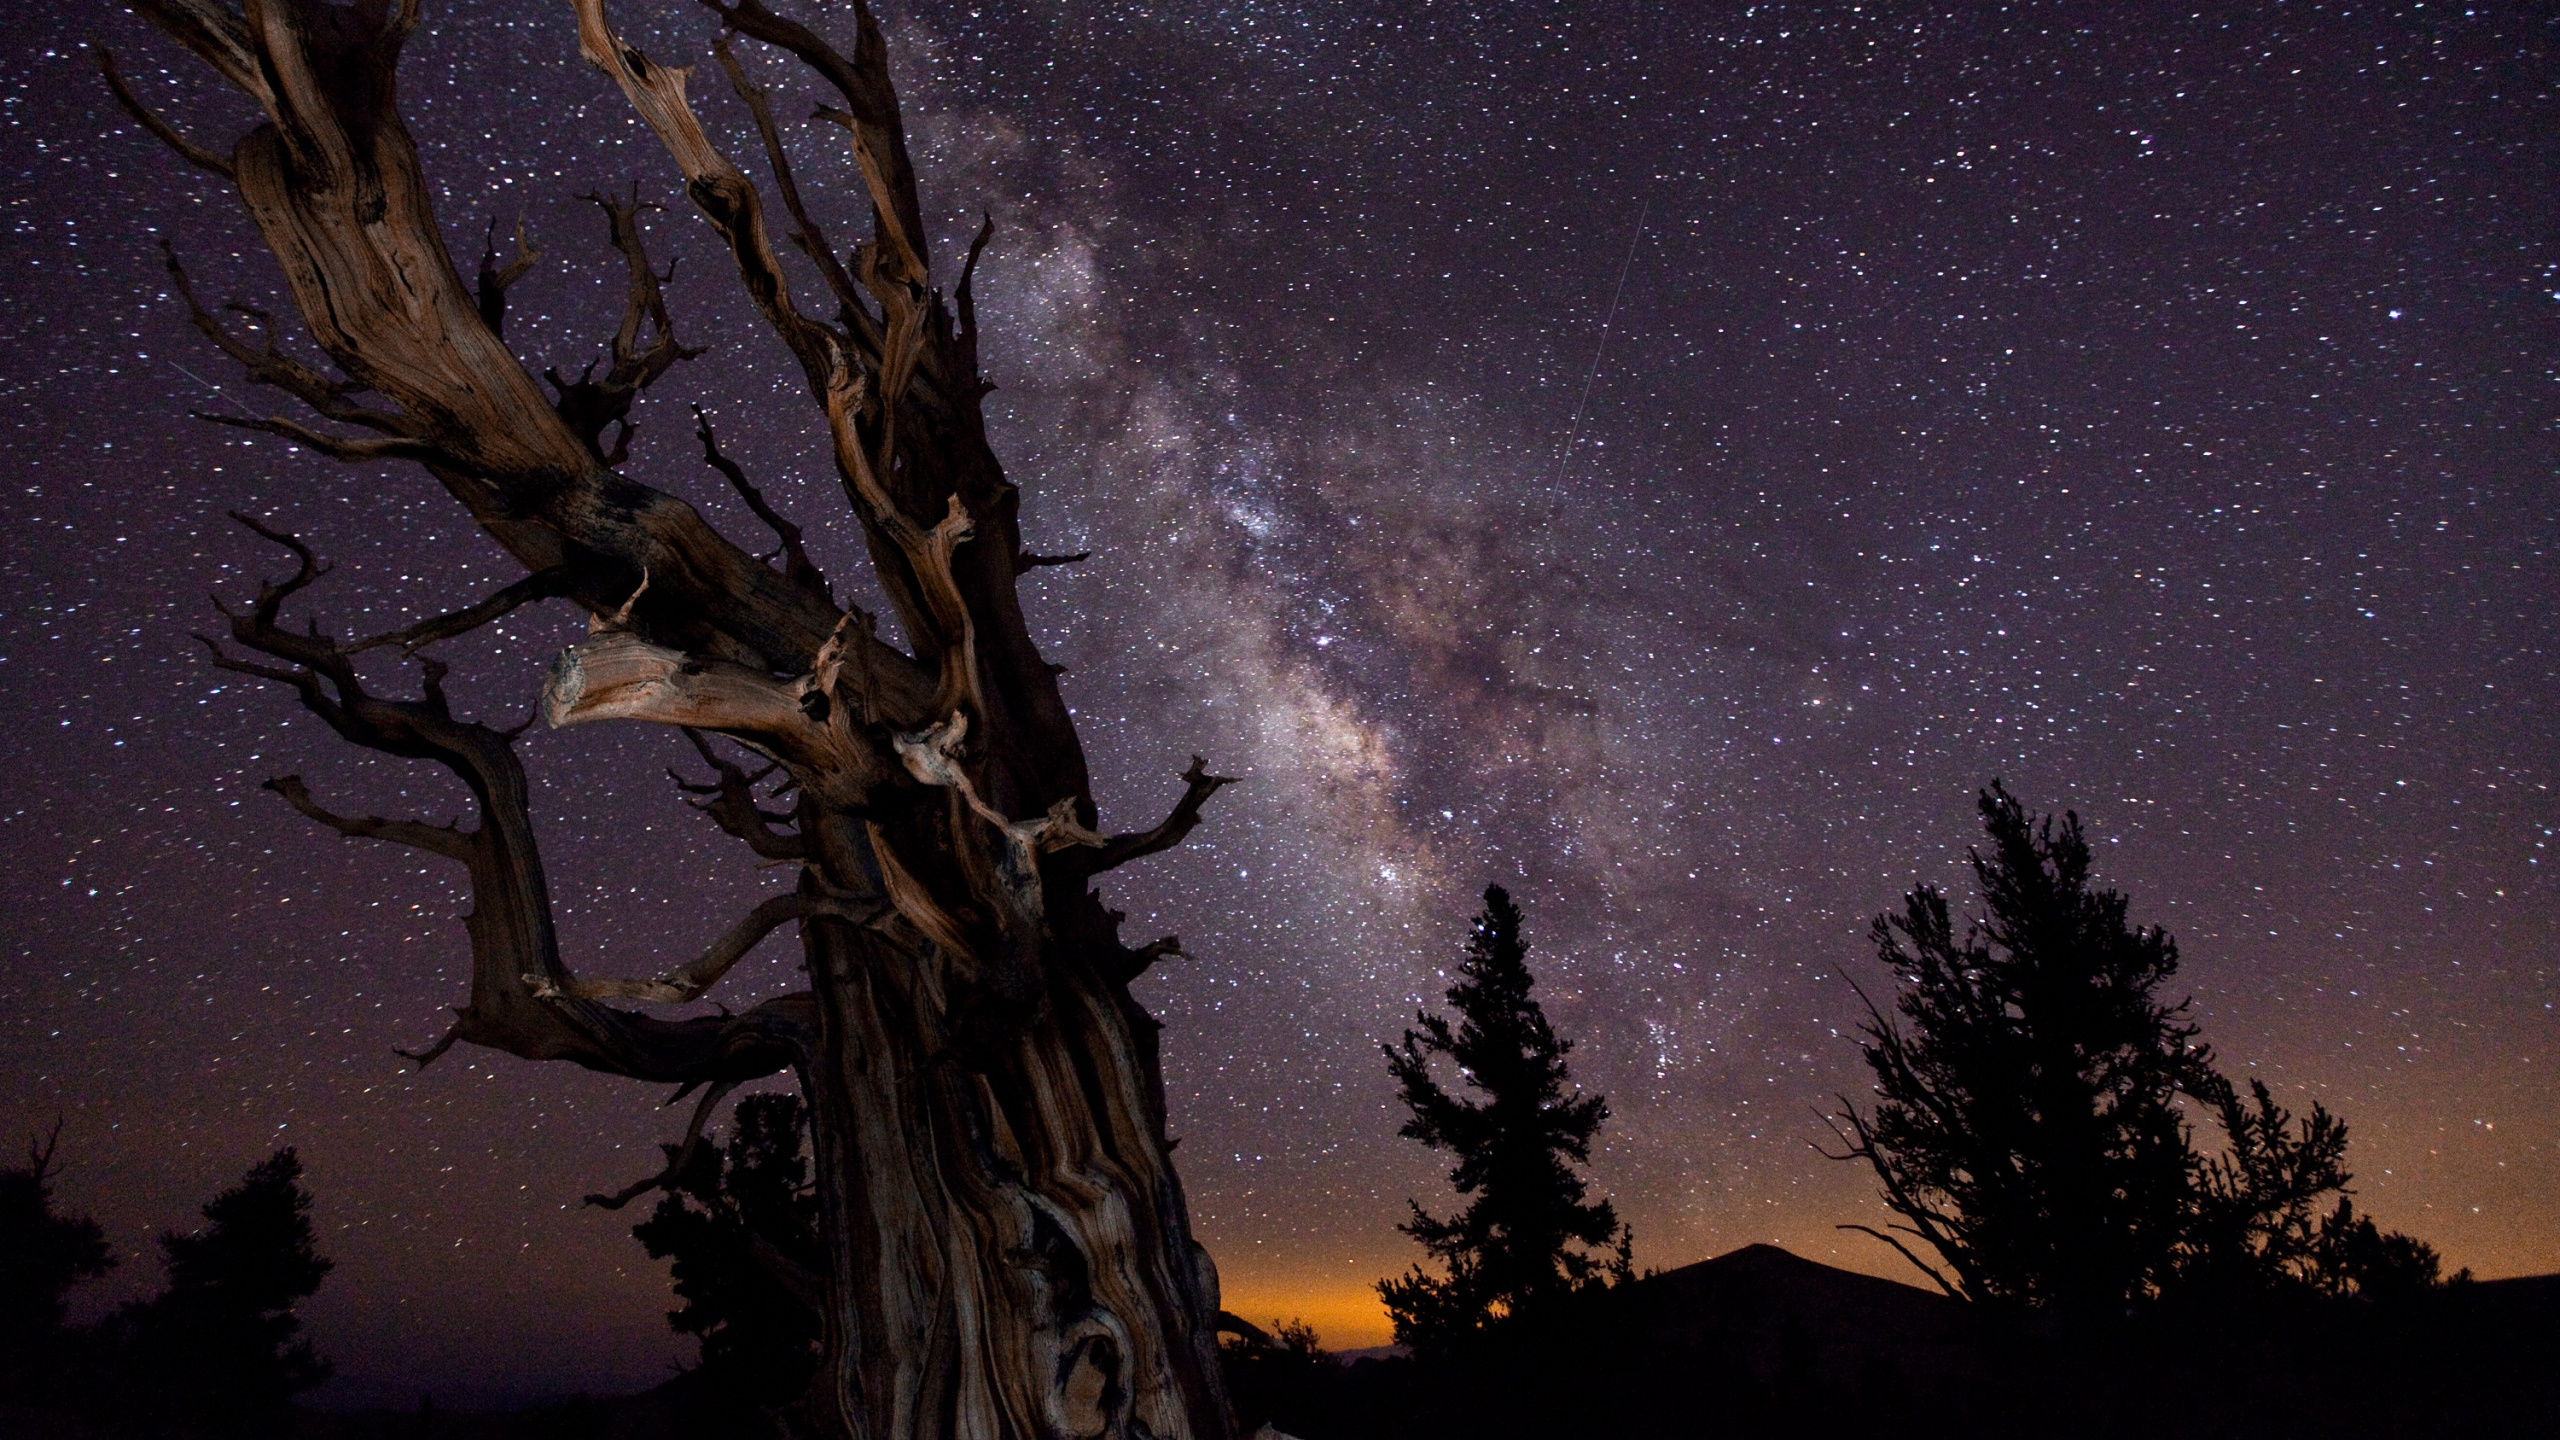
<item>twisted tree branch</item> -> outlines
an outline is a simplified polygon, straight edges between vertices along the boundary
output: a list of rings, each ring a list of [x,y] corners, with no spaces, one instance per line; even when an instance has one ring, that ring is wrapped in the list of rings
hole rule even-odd
[[[831,604],[833,595],[825,579],[806,552],[802,530],[772,507],[759,489],[749,482],[742,468],[720,450],[706,412],[697,404],[692,409],[698,424],[696,434],[703,447],[705,462],[720,472],[751,511],[775,533],[785,565],[785,575],[804,592]]]
[[[695,1108],[684,1139],[679,1146],[668,1148],[668,1163],[662,1170],[609,1194],[595,1193],[583,1197],[586,1205],[617,1211],[642,1194],[672,1185],[690,1164],[701,1143],[708,1119],[718,1103],[735,1090],[740,1082],[722,1081],[708,1086]]]
[[[567,566],[554,566],[517,580],[471,606],[351,644],[345,651],[351,655],[391,645],[412,653],[428,645],[462,635],[503,617],[524,605],[571,594],[575,576]]]
[[[1199,822],[1203,805],[1222,787],[1236,782],[1236,778],[1206,773],[1204,760],[1195,754],[1183,775],[1187,789],[1166,819],[1148,831],[1111,837],[1088,864],[1086,874],[1100,874],[1136,859],[1157,853],[1179,844]]]
[[[671,768],[669,772],[683,792],[710,798],[686,802],[708,815],[727,833],[745,842],[759,857],[774,861],[797,861],[808,857],[808,846],[802,837],[777,827],[793,824],[793,817],[768,812],[756,803],[753,785],[780,765],[775,761],[761,774],[753,777],[712,750],[704,730],[683,726],[683,732],[715,773],[715,782],[704,786],[687,782]]]
[[[515,257],[501,266],[495,244],[495,219],[490,220],[478,269],[475,298],[481,318],[493,335],[502,335],[507,291],[525,276],[542,257],[541,249],[530,244],[524,220],[520,216],[515,231]]]
[[[237,179],[230,160],[193,142],[168,122],[147,107],[129,87],[117,69],[111,52],[101,47],[97,52],[101,73],[120,108],[166,146],[188,162],[227,181]]]
[[[463,781],[476,803],[480,823],[469,830],[337,815],[319,806],[295,779],[270,786],[306,815],[342,833],[411,844],[465,864],[475,901],[464,919],[473,952],[472,990],[451,1034],[422,1056],[430,1059],[458,1039],[536,1059],[567,1059],[607,1073],[669,1081],[755,1078],[789,1066],[815,1043],[815,1017],[807,994],[769,1000],[741,1014],[670,1021],[617,1010],[567,993],[574,980],[560,959],[546,883],[531,824],[528,786],[507,734],[453,717],[441,688],[444,666],[428,658],[421,699],[391,700],[371,694],[358,679],[349,651],[314,625],[299,634],[279,624],[281,603],[324,573],[308,545],[243,516],[243,523],[295,553],[297,570],[285,580],[265,582],[249,610],[230,614],[232,640],[281,664],[235,659],[214,646],[218,664],[289,685],[307,707],[344,738],[379,753],[440,763]],[[524,976],[538,976],[559,998],[545,999],[528,990]]]
[[[527,974],[524,982],[533,993],[544,998],[632,999],[665,1003],[687,1003],[700,997],[769,934],[788,923],[821,915],[866,924],[888,913],[887,905],[854,905],[796,892],[772,897],[761,903],[709,947],[693,963],[651,979],[573,979],[563,984],[538,974]]]

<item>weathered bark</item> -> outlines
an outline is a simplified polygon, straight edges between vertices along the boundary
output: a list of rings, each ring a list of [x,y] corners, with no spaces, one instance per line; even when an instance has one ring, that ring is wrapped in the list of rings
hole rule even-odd
[[[333,814],[292,776],[271,783],[296,810],[347,835],[403,843],[463,863],[473,883],[471,995],[427,1061],[458,1041],[706,1091],[691,1134],[737,1082],[790,1069],[811,1111],[828,1268],[784,1278],[822,1303],[828,1352],[803,1420],[827,1436],[1224,1436],[1229,1426],[1215,1367],[1216,1274],[1190,1233],[1169,1150],[1154,1025],[1126,988],[1173,940],[1126,947],[1090,879],[1180,841],[1223,780],[1192,760],[1183,797],[1154,829],[1102,836],[1078,736],[1021,614],[1014,577],[1051,559],[1022,550],[1016,492],[985,442],[971,285],[982,229],[948,307],[929,285],[930,261],[881,31],[858,0],[851,57],[756,0],[706,0],[726,27],[716,54],[749,110],[796,243],[836,302],[827,320],[801,313],[753,184],[712,142],[684,99],[688,71],[656,65],[615,35],[601,0],[566,0],[581,47],[660,137],[764,319],[799,361],[873,564],[913,652],[882,643],[859,608],[839,609],[793,527],[699,429],[705,457],[779,538],[779,570],[721,536],[685,503],[622,476],[632,399],[686,358],[642,244],[639,203],[599,199],[631,284],[606,373],[538,385],[500,340],[506,291],[540,256],[520,232],[512,262],[484,255],[475,294],[448,255],[393,91],[416,0],[137,0],[137,8],[260,106],[267,118],[221,156],[158,119],[108,70],[118,101],[191,164],[236,186],[335,375],[284,354],[271,332],[255,347],[202,306],[170,257],[192,320],[255,380],[301,400],[331,431],[282,416],[241,422],[339,459],[419,461],[529,573],[484,601],[349,644],[280,616],[322,568],[295,539],[248,521],[301,562],[232,622],[216,663],[282,683],[352,743],[451,769],[479,808],[473,830]],[[798,863],[800,884],[709,940],[695,962],[653,977],[575,977],[561,961],[512,735],[453,717],[432,658],[418,700],[369,694],[352,657],[377,646],[408,654],[548,598],[583,606],[593,633],[555,661],[537,713],[554,725],[634,719],[683,727],[715,773],[697,805],[762,858]],[[767,101],[731,49],[731,34],[789,53],[830,86],[870,194],[872,242],[840,255],[809,216]],[[663,1020],[606,1001],[694,1002],[761,939],[797,924],[811,988],[743,1011]],[[720,755],[714,734],[765,756],[759,776]],[[793,800],[786,814],[756,788],[778,769]]]

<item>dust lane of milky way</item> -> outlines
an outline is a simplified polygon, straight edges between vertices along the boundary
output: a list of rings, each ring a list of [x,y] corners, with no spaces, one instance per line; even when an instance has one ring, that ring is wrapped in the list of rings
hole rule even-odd
[[[1674,1265],[1756,1239],[1889,1274],[1890,1259],[1832,1225],[1875,1216],[1867,1183],[1813,1155],[1814,1112],[1859,1083],[1843,972],[1871,975],[1863,922],[1916,878],[1955,883],[1973,788],[1998,774],[2039,807],[2078,806],[2138,917],[2176,930],[2209,1039],[2297,1107],[2318,1097],[2352,1123],[2360,1206],[2489,1274],[2560,1269],[2560,1019],[2555,1018],[2552,364],[2560,291],[2549,11],[2190,6],[2130,24],[2075,7],[895,5],[887,18],[945,257],[986,209],[1000,226],[982,276],[999,451],[1024,487],[1033,548],[1095,555],[1025,586],[1093,753],[1107,820],[1152,819],[1192,751],[1244,776],[1186,848],[1113,878],[1133,935],[1179,932],[1194,956],[1152,976],[1195,1216],[1246,1316],[1307,1315],[1337,1344],[1378,1338],[1369,1281],[1404,1266],[1403,1198],[1441,1195],[1432,1158],[1401,1140],[1377,1044],[1439,990],[1483,883],[1524,897],[1543,994],[1614,1115],[1592,1169],[1635,1226],[1640,1264]],[[281,307],[276,275],[228,200],[114,113],[83,44],[109,43],[153,104],[226,143],[248,116],[127,14],[54,5],[7,18],[0,306],[0,733],[8,737],[0,1067],[11,1126],[64,1118],[65,1200],[98,1213],[130,1258],[102,1298],[150,1283],[149,1236],[278,1143],[302,1147],[337,1270],[310,1310],[343,1401],[482,1400],[650,1383],[688,1349],[663,1327],[664,1275],[585,1193],[644,1173],[681,1120],[620,1083],[464,1052],[414,1074],[391,1051],[431,1037],[462,984],[456,875],[306,827],[255,787],[291,771],[347,804],[450,818],[465,802],[440,776],[353,756],[279,696],[216,676],[186,637],[275,561],[221,514],[238,507],[308,535],[339,567],[309,599],[340,630],[375,630],[486,591],[509,572],[422,475],[337,467],[182,415],[265,405],[182,324],[153,247],[173,238],[208,292]],[[688,444],[692,402],[845,576],[859,550],[780,351],[757,329],[654,144],[575,54],[565,10],[481,0],[432,8],[403,85],[457,254],[524,216],[546,259],[516,292],[510,332],[531,365],[583,365],[611,326],[622,283],[586,191],[640,183],[683,338],[715,346],[643,402],[633,472],[756,534]],[[776,885],[654,779],[682,740],[603,728],[527,737],[572,964],[643,974]],[[520,715],[573,619],[552,607],[455,645],[456,691],[486,716]],[[705,55],[708,13],[670,1],[617,7],[654,56]],[[805,126],[791,140],[833,196],[851,177]],[[780,943],[732,982],[744,996],[791,983]],[[743,118],[715,84],[704,107],[734,142]]]

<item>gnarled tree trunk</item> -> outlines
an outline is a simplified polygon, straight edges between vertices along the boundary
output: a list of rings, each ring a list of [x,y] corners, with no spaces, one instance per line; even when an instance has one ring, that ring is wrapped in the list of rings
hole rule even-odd
[[[1220,783],[1194,760],[1168,819],[1144,834],[1101,835],[1078,737],[1019,611],[1015,577],[1048,558],[1022,552],[1015,494],[984,439],[970,283],[982,230],[947,305],[931,284],[925,234],[880,30],[859,0],[851,56],[756,0],[706,0],[724,23],[718,61],[756,119],[770,186],[835,313],[803,314],[769,232],[763,193],[706,135],[684,96],[689,71],[659,66],[616,36],[600,0],[563,0],[582,48],[658,135],[765,320],[794,354],[911,653],[882,642],[859,607],[839,606],[799,538],[700,428],[705,457],[778,535],[777,564],[755,559],[680,501],[620,475],[633,397],[683,359],[630,205],[599,197],[632,284],[607,373],[539,386],[501,340],[506,290],[538,257],[486,255],[468,288],[447,252],[395,100],[395,66],[416,0],[136,0],[136,7],[265,111],[226,156],[196,143],[144,108],[105,62],[118,100],[184,158],[236,186],[335,375],[227,328],[170,267],[197,326],[260,382],[301,400],[318,419],[233,420],[345,461],[418,461],[528,570],[520,582],[454,613],[356,643],[283,623],[282,609],[322,568],[295,538],[247,521],[301,562],[232,621],[216,663],[285,684],[350,742],[450,768],[478,802],[473,830],[332,813],[293,776],[270,782],[298,811],[345,834],[418,846],[469,869],[472,994],[426,1062],[457,1041],[705,1090],[693,1129],[740,1082],[792,1070],[811,1109],[827,1267],[784,1277],[825,1315],[826,1357],[806,1417],[821,1434],[870,1437],[1223,1436],[1229,1427],[1215,1369],[1216,1274],[1190,1232],[1168,1148],[1154,1025],[1126,988],[1172,941],[1125,947],[1089,880],[1182,839]],[[550,724],[622,719],[684,727],[714,771],[697,805],[761,857],[799,864],[797,890],[759,906],[689,965],[650,979],[575,977],[561,962],[513,736],[454,716],[426,647],[540,599],[570,599],[592,616],[590,638],[558,657],[541,697]],[[766,101],[730,51],[734,35],[788,52],[824,82],[870,193],[872,241],[839,253],[807,212]],[[661,1019],[609,1001],[696,1001],[760,939],[797,924],[811,987],[739,1012]],[[415,700],[369,693],[353,657],[384,645],[421,659],[425,686]],[[781,812],[712,736],[762,755],[792,798]]]

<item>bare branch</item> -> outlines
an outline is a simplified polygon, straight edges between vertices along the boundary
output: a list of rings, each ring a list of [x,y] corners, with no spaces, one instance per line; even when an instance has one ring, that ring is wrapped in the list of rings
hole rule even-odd
[[[571,593],[573,574],[566,566],[554,566],[520,579],[471,606],[357,642],[345,648],[349,655],[393,645],[411,654],[428,645],[460,635],[490,623],[527,604],[543,600],[561,598]]]
[[[294,395],[327,419],[359,425],[382,434],[407,436],[416,433],[402,416],[356,404],[347,398],[367,388],[353,381],[334,378],[284,353],[278,344],[272,316],[257,307],[234,303],[226,307],[250,320],[265,337],[264,350],[254,349],[236,336],[201,303],[172,243],[164,239],[161,246],[174,289],[189,312],[190,323],[227,356],[243,367],[249,381]]]
[[[1166,957],[1187,957],[1178,936],[1168,935],[1122,952],[1112,970],[1115,979],[1124,986],[1133,981]]]
[[[432,443],[412,438],[351,438],[326,435],[283,417],[239,417],[200,411],[189,413],[192,418],[228,427],[258,431],[280,437],[333,459],[349,462],[408,460],[451,465],[456,459]]]
[[[974,277],[982,253],[995,233],[995,224],[991,214],[982,212],[982,224],[969,246],[955,290],[963,373],[972,377],[978,372],[978,333],[974,296]],[[980,395],[992,388],[981,384]]]
[[[140,125],[186,161],[227,181],[236,181],[236,171],[229,160],[189,139],[172,125],[147,107],[129,87],[116,68],[112,53],[101,47],[97,52],[101,72],[119,106]]]
[[[791,239],[817,266],[838,301],[843,322],[852,331],[865,337],[876,349],[881,335],[881,322],[863,302],[853,280],[815,220],[808,214],[773,118],[767,92],[749,78],[725,32],[715,41],[714,52],[738,97],[749,107],[767,158],[768,168],[796,229]]]
[[[671,769],[679,788],[688,794],[712,797],[699,802],[687,801],[708,815],[726,832],[746,842],[760,858],[778,861],[796,861],[808,858],[808,847],[802,837],[776,827],[792,824],[792,816],[771,813],[756,804],[753,786],[763,775],[752,776],[714,752],[704,731],[686,726],[684,731],[704,760],[714,768],[716,780],[710,785],[692,785]]]
[[[464,918],[473,953],[472,989],[451,1037],[537,1059],[570,1059],[597,1070],[651,1080],[751,1079],[789,1066],[815,1042],[813,1000],[803,995],[764,1002],[740,1014],[669,1022],[572,997],[544,1000],[529,993],[523,977],[536,975],[557,989],[573,980],[560,958],[540,857],[533,838],[527,781],[506,734],[453,717],[441,691],[442,664],[427,658],[422,699],[392,700],[373,695],[361,685],[347,651],[315,625],[300,634],[278,624],[280,602],[316,579],[322,569],[306,544],[244,516],[248,527],[293,551],[299,563],[294,577],[263,584],[256,605],[231,617],[232,638],[245,647],[285,663],[271,666],[214,653],[218,664],[291,686],[307,708],[347,740],[387,755],[438,762],[464,782],[478,809],[479,826],[468,831],[337,815],[318,806],[295,779],[271,786],[304,814],[344,834],[396,840],[460,861],[470,874],[473,903]]]
[[[1108,840],[1089,864],[1088,874],[1099,874],[1139,858],[1161,852],[1180,843],[1199,822],[1201,809],[1207,800],[1225,785],[1235,783],[1237,778],[1208,774],[1203,759],[1195,754],[1182,777],[1186,783],[1186,792],[1165,820],[1146,832],[1117,835]]]
[[[718,1104],[737,1088],[740,1082],[724,1081],[708,1086],[695,1108],[685,1138],[680,1146],[669,1148],[667,1165],[658,1173],[635,1182],[612,1194],[596,1193],[584,1197],[584,1204],[617,1211],[642,1194],[672,1185],[690,1164],[702,1140],[708,1118]]]
[[[259,59],[259,43],[238,11],[214,0],[137,0],[134,8],[206,62],[233,85],[272,111],[276,99]]]
[[[57,1151],[59,1138],[64,1121],[58,1116],[42,1140],[38,1140],[31,1129],[29,1136],[29,1172],[35,1185],[41,1189],[44,1185],[53,1159]]]
[[[822,390],[841,369],[841,347],[833,333],[799,313],[765,225],[761,201],[749,179],[711,142],[685,97],[689,68],[658,66],[614,32],[604,13],[604,0],[572,0],[578,17],[581,55],[616,82],[646,124],[657,134],[686,179],[688,195],[726,240],[755,305],[800,360],[813,386]]]
[[[327,573],[328,567],[319,562],[314,551],[296,536],[272,528],[251,516],[237,510],[226,512],[233,520],[265,539],[288,550],[297,558],[297,569],[291,577],[281,581],[261,581],[259,594],[253,606],[252,615],[260,625],[272,626],[283,602]]]
[[[448,1027],[437,1040],[422,1050],[415,1051],[400,1047],[394,1047],[394,1053],[415,1062],[420,1070],[425,1069],[449,1050],[461,1036],[464,1026],[458,1021],[453,1025]]]
[[[592,362],[575,381],[564,380],[555,368],[544,372],[556,393],[555,410],[600,464],[617,465],[626,459],[633,428],[627,418],[635,398],[679,361],[693,358],[704,352],[677,343],[663,293],[666,278],[651,267],[638,222],[640,214],[660,207],[639,199],[636,181],[631,201],[625,203],[593,191],[585,197],[607,214],[610,242],[625,257],[629,291],[624,316],[609,346],[610,365],[601,381],[596,379]],[[608,426],[618,427],[615,442],[609,450],[601,443]]]
[[[530,244],[525,220],[519,217],[515,231],[515,257],[504,265],[500,265],[495,242],[495,218],[490,220],[478,269],[475,296],[479,313],[492,334],[502,334],[507,291],[527,274],[542,257],[542,250]]]
[[[456,826],[437,826],[415,821],[396,821],[375,817],[346,817],[327,810],[315,800],[298,774],[268,779],[262,787],[281,795],[297,812],[348,837],[378,839],[423,850],[459,861],[468,861],[472,838]]]
[[[662,1003],[687,1003],[700,997],[770,933],[787,923],[822,916],[866,924],[888,913],[887,905],[853,905],[801,893],[774,896],[761,903],[702,953],[693,963],[652,979],[573,979],[562,982],[535,973],[524,976],[528,989],[541,998],[632,999]]]
[[[912,163],[907,151],[898,102],[888,77],[885,39],[867,2],[855,0],[856,47],[849,60],[806,26],[770,10],[759,0],[739,0],[734,5],[704,0],[728,28],[791,53],[825,78],[844,99],[848,110],[827,113],[854,135],[855,157],[873,199],[876,240],[890,283],[922,286],[929,273]]]
[[[787,578],[806,592],[832,604],[832,592],[805,550],[802,530],[772,507],[758,488],[750,483],[739,465],[720,451],[707,413],[697,404],[692,408],[697,421],[697,437],[703,445],[705,461],[723,475],[750,510],[777,535]]]
[[[1834,1228],[1864,1233],[1887,1243],[1930,1278],[1951,1298],[1962,1301],[1971,1298],[1936,1269],[1923,1261],[1898,1239],[1892,1235],[1864,1224],[1840,1224]]]
[[[1059,555],[1046,555],[1023,551],[1015,557],[1015,571],[1017,575],[1027,573],[1035,568],[1068,566],[1086,561],[1092,556],[1090,551]]]

